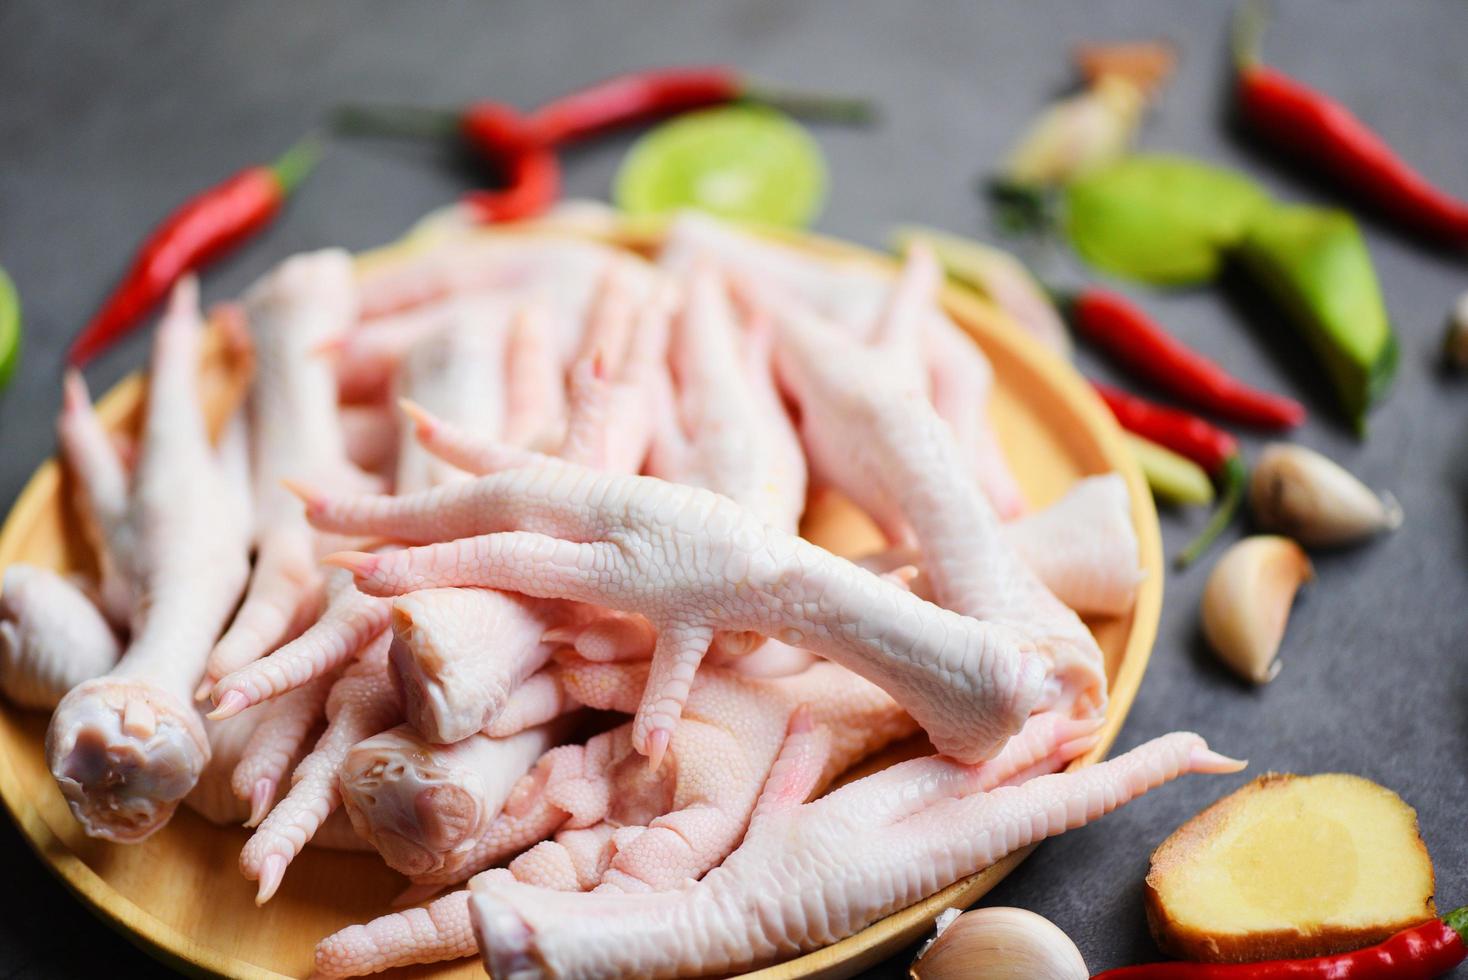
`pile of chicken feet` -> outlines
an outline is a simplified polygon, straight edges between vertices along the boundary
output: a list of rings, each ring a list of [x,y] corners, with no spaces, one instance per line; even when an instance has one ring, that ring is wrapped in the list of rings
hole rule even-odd
[[[1096,766],[1060,772],[1095,743],[1108,696],[1102,655],[1081,617],[1128,611],[1140,576],[1125,487],[1117,475],[1084,479],[1049,509],[1029,513],[987,420],[990,365],[938,306],[939,270],[917,249],[895,279],[878,267],[817,257],[698,216],[672,223],[655,264],[614,246],[556,233],[443,233],[394,261],[361,266],[337,249],[292,257],[204,325],[195,283],[180,285],[156,331],[142,435],[122,445],[99,426],[80,377],[70,375],[58,433],[100,573],[84,583],[35,567],[11,566],[0,599],[0,686],[20,705],[55,708],[45,742],[49,767],[87,834],[127,844],[157,832],[183,802],[215,822],[253,827],[239,866],[267,902],[306,844],[371,849],[412,881],[400,910],[323,939],[315,952],[320,975],[346,976],[479,954],[495,977],[685,976],[745,970],[835,942],[1034,841],[1076,827],[1181,774],[1238,769],[1192,733],[1169,734]],[[798,536],[808,497],[835,490],[873,518],[889,547],[854,563]],[[854,764],[921,730],[938,754],[897,764],[820,796]],[[249,388],[201,399],[200,344],[222,338]]]

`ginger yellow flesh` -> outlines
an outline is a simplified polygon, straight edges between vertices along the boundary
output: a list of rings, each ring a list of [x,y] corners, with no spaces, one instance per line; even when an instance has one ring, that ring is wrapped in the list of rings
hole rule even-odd
[[[1310,955],[1361,946],[1434,916],[1432,865],[1418,833],[1415,811],[1391,791],[1362,778],[1340,773],[1306,777],[1268,775],[1249,784],[1187,822],[1154,853],[1147,881],[1149,919],[1160,944],[1169,952],[1196,960],[1252,960],[1284,955]]]

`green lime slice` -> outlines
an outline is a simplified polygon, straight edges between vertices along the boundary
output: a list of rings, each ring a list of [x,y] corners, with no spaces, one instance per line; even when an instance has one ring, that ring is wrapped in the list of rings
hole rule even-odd
[[[656,215],[684,208],[697,208],[723,217],[799,228],[811,223],[825,201],[826,165],[816,142],[803,128],[779,112],[763,107],[731,106],[685,114],[650,131],[633,145],[622,165],[613,187],[616,205],[631,215]]]
[[[18,296],[13,283],[3,268],[0,268],[0,389],[4,389],[15,372],[21,348],[21,312]]]

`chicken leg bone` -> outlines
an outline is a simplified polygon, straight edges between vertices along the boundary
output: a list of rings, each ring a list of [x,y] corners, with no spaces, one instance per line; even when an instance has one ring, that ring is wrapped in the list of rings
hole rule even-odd
[[[561,604],[482,588],[428,588],[409,592],[391,601],[391,623],[399,643],[394,649],[392,665],[403,691],[407,719],[429,740],[443,743],[456,742],[481,730],[497,716],[514,690],[547,661],[555,647],[542,641],[544,634],[566,618]]]
[[[748,331],[741,329],[724,281],[711,262],[699,262],[687,277],[685,300],[674,336],[673,361],[677,390],[664,369],[653,381],[653,390],[664,404],[648,472],[673,482],[703,487],[721,494],[748,508],[757,519],[779,530],[795,533],[805,504],[807,472],[803,452],[774,385],[770,355],[771,334],[767,318],[754,318]],[[748,654],[763,639],[755,633],[716,633],[710,650],[719,657]]]
[[[373,845],[394,868],[408,874],[422,873],[441,863],[440,855],[470,849],[502,808],[515,783],[570,730],[567,721],[545,723],[502,739],[479,734],[449,745],[431,743],[407,725],[371,737],[353,747],[342,764],[339,777],[344,806],[358,834]]]

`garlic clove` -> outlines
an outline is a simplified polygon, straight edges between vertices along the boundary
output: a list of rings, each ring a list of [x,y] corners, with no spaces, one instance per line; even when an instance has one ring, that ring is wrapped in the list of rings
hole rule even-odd
[[[1046,918],[1021,908],[986,907],[959,914],[951,908],[938,917],[938,935],[924,947],[910,969],[911,980],[969,980],[974,977],[989,980],[1085,980],[1090,975],[1078,948],[1064,932]]]
[[[1379,497],[1356,478],[1326,456],[1298,445],[1278,443],[1267,446],[1256,462],[1250,485],[1250,506],[1255,519],[1263,528],[1288,535],[1308,546],[1324,547],[1350,543],[1399,526],[1403,518],[1401,508],[1390,494]]]
[[[1448,368],[1459,371],[1468,370],[1468,292],[1464,292],[1458,299],[1449,317],[1443,345],[1443,357]]]
[[[1202,629],[1211,648],[1224,663],[1239,676],[1255,684],[1269,683],[1279,672],[1278,652],[1293,601],[1301,585],[1313,579],[1313,567],[1299,544],[1285,537],[1260,535],[1242,539],[1227,550],[1211,572],[1202,599]]]

